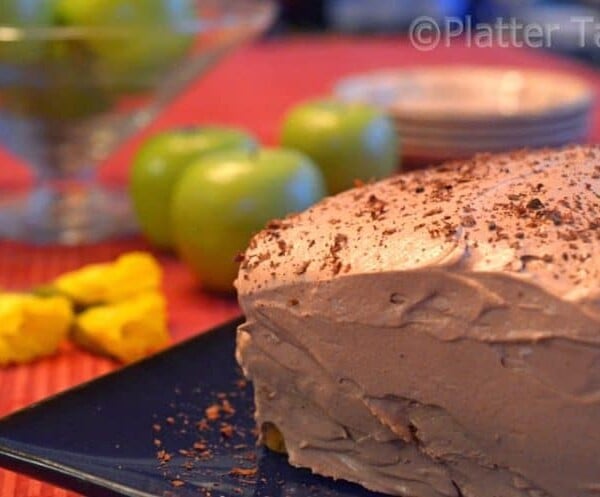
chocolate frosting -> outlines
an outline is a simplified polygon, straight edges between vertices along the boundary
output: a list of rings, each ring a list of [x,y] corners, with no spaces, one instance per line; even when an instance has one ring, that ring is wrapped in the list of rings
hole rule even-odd
[[[255,385],[258,423],[274,423],[284,434],[291,463],[334,477],[355,481],[375,490],[406,496],[523,497],[591,497],[600,495],[600,187],[600,147],[575,147],[562,150],[479,157],[358,187],[328,199],[302,213],[271,224],[253,239],[243,259],[236,286],[248,321],[238,331],[238,359]]]

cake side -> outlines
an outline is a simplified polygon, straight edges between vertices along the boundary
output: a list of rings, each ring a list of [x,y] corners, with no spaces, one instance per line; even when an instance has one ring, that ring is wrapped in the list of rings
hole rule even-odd
[[[237,283],[247,322],[239,328],[237,358],[255,385],[258,423],[274,423],[283,433],[291,463],[330,476],[356,481],[372,489],[403,496],[526,497],[594,497],[600,488],[600,320],[598,308],[600,152],[597,148],[581,148],[487,157],[430,171],[405,175],[338,195],[295,217],[272,224],[254,240],[246,255]]]

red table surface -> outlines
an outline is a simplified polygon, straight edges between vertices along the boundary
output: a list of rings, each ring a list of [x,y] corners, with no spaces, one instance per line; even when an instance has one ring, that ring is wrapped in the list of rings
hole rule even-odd
[[[476,49],[458,45],[429,52],[421,52],[411,47],[406,40],[398,38],[369,38],[300,37],[256,43],[233,54],[195,84],[167,109],[151,128],[124,147],[102,167],[101,175],[105,181],[124,182],[132,154],[143,137],[160,129],[191,123],[222,123],[246,128],[257,135],[264,144],[277,143],[279,125],[286,109],[300,100],[327,94],[336,80],[347,74],[380,68],[455,63],[468,63],[562,70],[583,77],[600,91],[600,72],[574,62],[537,51],[498,48]],[[32,364],[0,370],[0,416],[114,369],[119,365],[109,360],[92,356],[71,346],[65,346],[59,355]],[[75,248],[25,246],[9,242],[0,242],[0,288],[25,288],[48,280],[61,272],[92,262],[111,260],[124,251],[137,249],[152,250],[142,239],[133,239]],[[234,299],[204,294],[198,283],[174,257],[157,253],[165,272],[164,288],[168,299],[172,334],[176,342],[224,321],[240,312]],[[75,494],[0,469],[0,497],[73,497]],[[6,154],[1,153],[0,187],[27,180],[29,174]],[[600,106],[596,106],[594,128],[589,141],[600,142]]]

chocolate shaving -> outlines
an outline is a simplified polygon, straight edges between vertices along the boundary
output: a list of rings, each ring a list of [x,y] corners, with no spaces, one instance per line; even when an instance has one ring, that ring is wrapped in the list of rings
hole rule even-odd
[[[290,228],[292,226],[291,223],[283,221],[284,220],[271,220],[266,226],[267,231],[268,230],[282,230]]]
[[[381,199],[379,199],[376,195],[372,194],[368,198],[367,205],[368,203],[368,210],[373,220],[378,220],[382,218],[386,212],[386,207],[388,203]]]
[[[228,473],[232,476],[240,477],[245,478],[251,478],[257,475],[257,469],[255,468],[234,468]]]
[[[295,274],[299,276],[305,273],[306,273],[307,270],[311,263],[311,261],[304,261],[300,266],[300,267],[295,270]]]
[[[205,415],[208,420],[213,421],[219,419],[221,410],[221,406],[217,404],[213,404],[205,409]]]
[[[527,204],[527,208],[531,210],[540,210],[544,208],[544,203],[543,205],[542,201],[537,198],[532,198]]]
[[[285,256],[288,252],[288,247],[287,243],[283,240],[281,240],[281,239],[277,241],[277,243],[279,250],[278,256]]]
[[[425,217],[430,217],[434,215],[440,214],[444,211],[440,208],[436,208],[427,212],[422,216]]]
[[[228,438],[229,438],[233,437],[234,433],[234,429],[232,425],[231,424],[223,423],[220,428],[220,433],[223,437]]]
[[[559,226],[563,224],[563,218],[561,214],[558,210],[551,210],[553,211],[548,211],[546,214],[548,218],[552,221],[555,226]]]
[[[463,216],[461,220],[461,225],[465,227],[474,227],[477,223],[475,219],[472,215],[466,215],[468,216]]]

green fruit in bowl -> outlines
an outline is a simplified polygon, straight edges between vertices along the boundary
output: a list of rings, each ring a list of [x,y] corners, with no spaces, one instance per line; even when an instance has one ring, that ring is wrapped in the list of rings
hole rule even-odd
[[[252,235],[262,229],[269,220],[306,209],[326,195],[323,177],[316,165],[302,153],[287,149],[261,149],[255,152],[228,151],[214,154],[198,160],[185,171],[176,186],[171,211],[174,241],[177,252],[197,275],[206,289],[231,293],[238,268],[234,257],[246,248]]]
[[[1,78],[0,89],[3,99],[3,106],[7,111],[23,116],[62,121],[84,118],[106,110],[112,104],[111,95],[97,84],[93,76],[89,53],[77,39],[64,37],[52,29],[60,26],[56,18],[57,0],[0,0],[0,26],[17,28],[15,41],[0,41],[0,64],[7,63],[13,65],[10,79]]]
[[[129,187],[134,210],[143,233],[154,244],[165,249],[172,246],[170,219],[170,207],[174,186],[185,170],[195,160],[207,154],[230,149],[246,151],[251,151],[257,149],[257,144],[253,137],[242,131],[232,128],[207,126],[203,127],[193,127],[163,132],[152,137],[142,144],[135,156],[131,171]]]
[[[399,166],[399,147],[397,131],[391,119],[379,110],[368,105],[329,100],[318,100],[301,104],[291,109],[284,118],[281,140],[283,146],[298,149],[313,159],[321,168],[326,179],[329,193],[334,194],[352,187],[356,180],[380,179],[389,175]]]
[[[55,0],[3,0],[0,4],[0,26],[28,27],[39,26],[47,26],[52,24],[53,18],[53,5]]]
[[[193,42],[194,36],[181,30],[182,25],[196,18],[194,0],[57,0],[56,17],[62,25],[93,28],[97,31],[88,35],[83,40],[97,59],[97,63],[105,73],[105,77],[113,86],[128,87],[142,87],[151,85],[150,79],[157,77],[188,50]]]
[[[16,28],[20,30],[49,27],[53,25],[53,8],[54,0],[0,0],[0,27]],[[0,64],[4,62],[19,64],[25,64],[33,62],[42,58],[46,42],[40,39],[34,39],[29,33],[14,31],[15,39],[9,40],[0,40]]]
[[[41,88],[17,86],[2,90],[3,98],[3,107],[14,114],[59,122],[70,122],[90,117],[106,110],[111,104],[110,96],[95,88],[81,87],[68,84],[63,85],[55,81],[53,86]]]
[[[90,117],[105,111],[111,107],[113,100],[112,93],[99,84],[93,73],[93,67],[89,55],[76,40],[62,39],[54,39],[44,41],[43,58],[15,71],[17,78],[1,89],[3,100],[3,107],[14,114],[59,122],[70,122]]]

